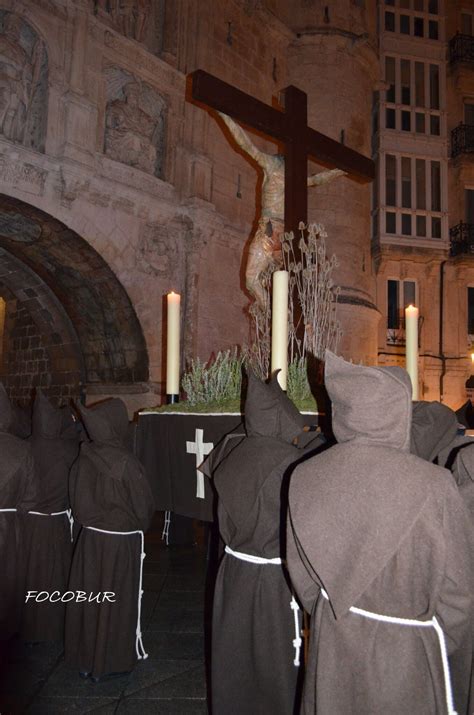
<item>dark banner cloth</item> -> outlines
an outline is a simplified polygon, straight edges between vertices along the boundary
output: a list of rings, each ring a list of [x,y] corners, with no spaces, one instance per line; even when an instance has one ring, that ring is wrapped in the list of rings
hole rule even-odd
[[[155,498],[157,510],[168,510],[180,515],[205,521],[213,521],[213,492],[208,478],[196,469],[211,450],[229,433],[235,431],[243,432],[241,414],[202,414],[150,413],[144,412],[139,414],[136,437],[136,454],[143,464]]]

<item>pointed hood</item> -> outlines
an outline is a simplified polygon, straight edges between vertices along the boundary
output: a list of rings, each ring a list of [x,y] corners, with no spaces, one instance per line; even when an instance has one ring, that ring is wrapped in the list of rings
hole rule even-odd
[[[325,384],[332,403],[332,426],[335,437],[339,443],[352,441],[360,444],[381,445],[409,452],[412,408],[412,389],[409,375],[404,369],[397,367],[369,367],[350,363],[326,350],[325,375]]]
[[[245,423],[247,436],[252,437],[256,436],[273,437],[289,443],[303,431],[305,420],[291,401],[283,391],[279,385],[275,375],[269,384],[266,384],[256,377],[249,369],[247,394],[245,402]]]
[[[469,484],[474,481],[474,443],[471,443],[461,448],[457,454],[453,466],[452,472],[457,485],[461,488],[465,485]]]
[[[47,439],[56,439],[60,437],[63,423],[63,417],[62,410],[52,405],[47,397],[38,389],[36,392],[33,409],[32,426],[32,432],[33,438],[41,437]]]
[[[411,444],[410,451],[421,458],[432,462],[439,453],[450,445],[456,437],[458,420],[455,412],[439,402],[418,401],[413,403],[412,412]]]
[[[13,411],[11,403],[3,383],[0,383],[0,432],[8,432],[12,424],[13,420]]]
[[[89,437],[94,443],[116,447],[125,448],[128,429],[128,413],[124,402],[118,398],[113,398],[98,404],[91,408],[86,408],[78,404],[78,409],[80,413]]]

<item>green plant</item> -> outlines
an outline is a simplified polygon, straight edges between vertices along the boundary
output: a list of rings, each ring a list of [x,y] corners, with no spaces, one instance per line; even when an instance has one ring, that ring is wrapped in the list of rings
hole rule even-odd
[[[312,399],[312,395],[307,374],[307,359],[303,357],[301,358],[296,358],[288,364],[287,383],[287,393],[291,400],[297,405],[304,404]]]
[[[217,404],[240,399],[242,376],[242,370],[243,356],[239,355],[239,351],[237,347],[225,351],[221,351],[207,363],[203,363],[199,358],[190,362],[189,368],[182,378],[182,387],[186,394],[188,403],[193,406],[208,404]]]

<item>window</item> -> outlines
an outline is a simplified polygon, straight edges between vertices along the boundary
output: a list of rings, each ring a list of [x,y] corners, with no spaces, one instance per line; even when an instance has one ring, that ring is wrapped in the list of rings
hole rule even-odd
[[[431,164],[431,211],[441,211],[441,175],[440,162],[432,161]]]
[[[392,212],[387,212],[386,215],[386,233],[389,234],[395,234],[396,232],[396,214]]]
[[[410,86],[411,82],[410,61],[401,59],[401,69],[401,103],[405,105],[411,105],[411,99]]]
[[[431,115],[430,118],[430,134],[434,136],[439,136],[440,134],[440,116],[438,115]]]
[[[395,14],[392,12],[385,12],[385,30],[388,31],[395,32]]]
[[[411,214],[402,214],[401,219],[402,217],[401,227],[402,225],[402,235],[407,236],[411,236],[412,232],[412,218]]]
[[[422,18],[416,17],[414,19],[414,35],[418,37],[423,37],[424,35],[424,21]]]
[[[425,160],[421,159],[416,159],[416,208],[420,210],[426,210],[426,164]]]
[[[438,5],[438,0],[429,0],[428,7],[428,12],[431,14],[438,14],[439,10]]]
[[[410,0],[400,0],[400,7],[404,9],[409,9],[410,7]]]
[[[461,13],[461,33],[465,35],[472,35],[473,23],[473,18],[472,14],[468,13]]]
[[[469,103],[465,103],[464,106],[464,122],[465,124],[470,126],[474,126],[474,104]]]
[[[387,285],[387,327],[390,329],[395,329],[399,327],[399,281],[395,280],[388,280]]]
[[[400,15],[400,33],[405,34],[410,34],[410,16],[406,15]]]
[[[401,161],[402,175],[401,177],[402,181],[402,208],[411,208],[411,159],[406,157],[402,157]]]
[[[418,133],[425,133],[425,114],[420,113],[416,113],[415,118],[415,131]]]
[[[424,64],[421,62],[415,62],[415,103],[417,107],[425,107],[425,85]]]
[[[422,215],[417,215],[416,218],[416,236],[421,237],[426,237],[426,216]]]
[[[385,127],[389,129],[396,129],[409,132],[414,131],[419,134],[429,133],[433,136],[441,136],[441,127],[440,67],[436,64],[430,64],[417,60],[412,60],[401,58],[385,57],[385,72],[386,86],[385,99],[388,105],[393,105],[386,107],[386,118]],[[397,108],[396,103],[402,104],[404,108]]]
[[[474,287],[468,287],[467,292],[467,331],[470,336],[474,335]]]
[[[438,27],[438,23],[439,22],[430,20],[429,23],[429,39],[436,40],[440,39],[439,38]]]
[[[415,237],[431,239],[437,239],[441,238],[443,224],[441,215],[442,207],[442,162],[423,158],[385,154],[385,206],[381,209],[385,214],[385,233],[405,237]],[[474,190],[468,195],[466,190],[466,208],[469,204],[472,214],[472,221],[474,225]]]
[[[396,206],[396,186],[397,182],[396,167],[396,157],[392,155],[387,154],[385,158],[386,178],[386,194],[385,201],[387,206]]]
[[[404,310],[409,305],[416,305],[416,282],[409,280],[402,281],[389,279],[387,282],[387,325],[388,329],[400,329],[404,324]]]
[[[415,0],[414,3],[414,7],[415,11],[424,11],[424,1],[422,0]]]
[[[386,113],[386,128],[391,129],[395,129],[396,127],[396,116],[395,109],[387,108]]]
[[[391,57],[386,57],[385,64],[385,79],[388,86],[386,93],[386,101],[395,103],[396,100],[395,95],[395,58]]]
[[[430,89],[430,105],[431,109],[440,109],[439,81],[439,65],[430,65],[429,69]]]
[[[465,189],[465,217],[466,223],[470,224],[474,224],[474,190],[470,189]]]

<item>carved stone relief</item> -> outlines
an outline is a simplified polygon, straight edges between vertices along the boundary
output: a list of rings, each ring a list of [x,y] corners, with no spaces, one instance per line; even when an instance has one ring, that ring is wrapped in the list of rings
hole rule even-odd
[[[47,111],[48,60],[45,45],[31,26],[16,14],[1,10],[0,15],[0,134],[12,141],[17,142],[40,151],[44,151]]]
[[[107,89],[105,140],[104,148],[106,155],[115,160],[159,177],[163,176],[164,137],[166,114],[166,104],[164,99],[150,86],[135,79],[132,75],[117,68],[112,68],[106,73]]]
[[[161,34],[160,28],[162,24],[163,8],[163,0],[153,3],[149,0],[90,0],[92,10],[95,15],[130,39],[145,43],[152,52],[158,53],[159,49],[157,39]]]
[[[144,228],[137,251],[137,269],[149,275],[160,277],[168,276],[171,282],[180,280],[183,266],[183,249],[187,227],[176,222],[171,224],[153,223],[147,224]]]

